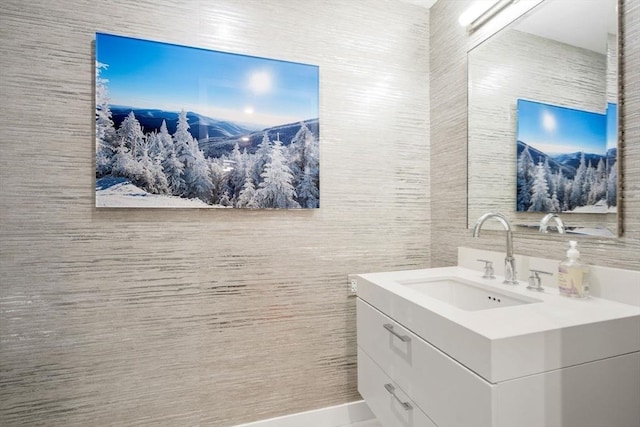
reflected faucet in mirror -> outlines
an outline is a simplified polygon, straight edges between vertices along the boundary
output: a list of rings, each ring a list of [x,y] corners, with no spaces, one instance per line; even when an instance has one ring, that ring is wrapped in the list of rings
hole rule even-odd
[[[506,232],[506,254],[505,259],[504,284],[514,285],[518,285],[515,258],[513,252],[513,245],[512,228],[509,221],[506,216],[498,212],[494,213],[487,213],[481,216],[477,221],[473,229],[473,237],[477,239],[480,235],[480,231],[485,221],[492,218],[495,219],[502,224]]]
[[[556,224],[556,229],[559,234],[565,234],[565,227],[563,222],[559,215],[555,213],[547,213],[542,219],[540,223],[539,232],[544,234],[548,233],[548,223],[552,218]]]

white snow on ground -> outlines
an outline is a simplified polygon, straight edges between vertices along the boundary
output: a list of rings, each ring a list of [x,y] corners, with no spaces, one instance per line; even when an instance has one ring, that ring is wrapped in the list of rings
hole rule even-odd
[[[174,196],[169,196],[150,194],[134,185],[130,181],[125,178],[118,178],[106,177],[96,181],[96,207],[132,208],[136,207],[143,208],[220,208],[223,206],[215,206],[209,205],[199,199],[187,199]]]
[[[594,236],[611,237],[615,237],[615,234],[609,230],[603,227],[577,227],[571,230],[566,230],[566,234],[574,234]]]
[[[596,204],[592,205],[582,206],[574,208],[572,211],[564,212],[563,213],[617,213],[617,206],[607,207],[606,200],[599,200]]]

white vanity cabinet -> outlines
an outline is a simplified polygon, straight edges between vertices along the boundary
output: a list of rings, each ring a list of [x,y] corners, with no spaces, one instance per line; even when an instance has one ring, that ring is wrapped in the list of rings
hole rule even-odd
[[[471,426],[490,425],[491,414],[490,387],[488,383],[399,324],[359,298],[357,304],[357,322],[358,364],[361,358],[371,358],[376,366],[395,383],[399,389],[407,393],[408,397],[416,403],[418,409],[424,412],[437,426]],[[366,401],[366,395],[385,390],[376,383],[374,391],[359,389]],[[358,370],[359,385],[370,374],[365,371],[366,365]],[[465,410],[458,410],[462,401],[469,402]],[[398,424],[418,427],[422,424]],[[393,402],[393,396],[387,399]],[[384,427],[394,427],[390,424]]]
[[[358,351],[358,374],[359,380],[358,384],[360,392],[370,407],[377,408],[374,412],[377,418],[384,426],[429,427],[436,427],[421,409],[399,387],[364,351]]]
[[[359,296],[357,305],[358,390],[384,427],[636,427],[640,426],[640,352],[632,352],[537,374],[511,378],[492,383],[434,346],[416,334],[406,325],[394,320],[394,313],[384,313]]]

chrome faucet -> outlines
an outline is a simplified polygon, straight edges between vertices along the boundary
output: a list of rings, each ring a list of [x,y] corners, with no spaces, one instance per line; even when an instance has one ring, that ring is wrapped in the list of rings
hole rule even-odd
[[[539,232],[542,233],[548,233],[548,222],[553,218],[556,223],[557,227],[556,228],[559,234],[565,234],[565,227],[563,222],[559,215],[555,213],[549,213],[543,217],[540,223]]]
[[[511,225],[506,217],[501,213],[486,213],[478,219],[473,229],[473,237],[477,239],[480,235],[480,231],[484,223],[487,219],[494,218],[502,224],[506,232],[506,250],[505,263],[504,284],[518,285],[515,258],[513,254],[513,241]]]

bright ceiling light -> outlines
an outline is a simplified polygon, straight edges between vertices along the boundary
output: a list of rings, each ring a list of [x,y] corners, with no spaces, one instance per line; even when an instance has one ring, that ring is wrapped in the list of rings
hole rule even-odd
[[[476,0],[461,14],[458,21],[461,26],[466,27],[497,3],[500,0]]]

